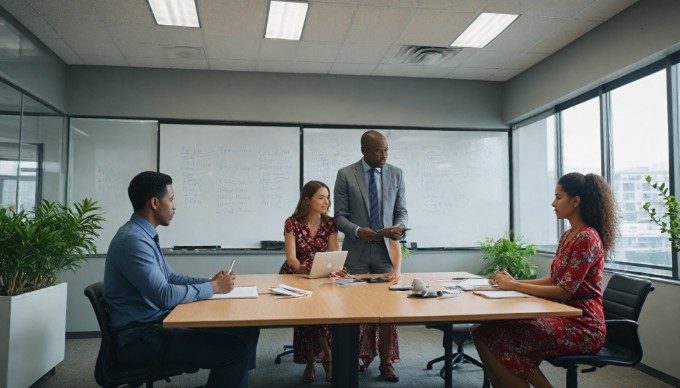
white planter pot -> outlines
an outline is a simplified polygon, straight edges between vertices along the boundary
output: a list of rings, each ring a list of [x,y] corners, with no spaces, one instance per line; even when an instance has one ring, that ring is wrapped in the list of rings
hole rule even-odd
[[[0,388],[27,388],[48,372],[64,359],[65,349],[65,334],[67,287],[65,282],[58,285],[16,296],[0,296]]]

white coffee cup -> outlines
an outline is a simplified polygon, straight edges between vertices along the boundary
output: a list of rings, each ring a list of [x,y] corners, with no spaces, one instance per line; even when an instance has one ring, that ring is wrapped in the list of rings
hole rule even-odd
[[[412,282],[412,292],[422,292],[426,290],[427,288],[425,281],[421,278],[414,278]]]

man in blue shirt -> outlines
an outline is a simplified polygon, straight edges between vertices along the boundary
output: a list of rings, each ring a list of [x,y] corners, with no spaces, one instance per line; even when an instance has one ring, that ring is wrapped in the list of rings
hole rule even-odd
[[[228,293],[233,289],[234,275],[221,271],[210,279],[187,276],[175,272],[165,260],[159,246],[157,229],[158,225],[168,226],[175,212],[174,195],[171,177],[162,173],[147,171],[134,176],[128,188],[128,195],[135,211],[128,222],[120,228],[112,240],[106,258],[104,281],[104,296],[107,303],[109,317],[114,328],[119,328],[137,322],[149,322],[161,320],[178,304],[209,298],[216,293]],[[192,364],[199,368],[212,369],[206,387],[248,387],[248,369],[255,368],[255,356],[259,332],[259,328],[221,329],[166,329],[153,325],[119,331],[117,338],[118,358],[121,363],[132,365],[150,365],[163,351],[164,336],[170,340],[162,357],[162,362],[170,364]]]

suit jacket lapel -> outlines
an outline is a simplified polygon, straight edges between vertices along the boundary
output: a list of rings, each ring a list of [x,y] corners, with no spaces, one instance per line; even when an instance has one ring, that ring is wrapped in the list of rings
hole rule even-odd
[[[381,174],[381,183],[382,187],[381,200],[381,207],[380,205],[381,213],[381,220],[384,227],[392,226],[386,224],[385,221],[386,207],[388,203],[388,198],[390,194],[389,192],[391,180],[391,177],[389,173],[389,168],[387,164],[382,167]]]
[[[355,165],[354,172],[355,178],[357,181],[357,185],[364,201],[365,206],[367,214],[369,213],[370,205],[367,183],[364,175],[363,166],[361,160]]]

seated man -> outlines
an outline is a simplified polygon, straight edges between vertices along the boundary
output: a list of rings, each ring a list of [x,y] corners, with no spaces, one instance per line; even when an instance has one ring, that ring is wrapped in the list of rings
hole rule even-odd
[[[160,249],[156,227],[160,225],[168,226],[175,210],[172,177],[162,173],[147,171],[139,174],[132,179],[127,192],[135,212],[129,221],[120,228],[112,240],[107,254],[104,278],[104,295],[108,308],[109,317],[114,329],[137,322],[148,322],[161,320],[178,304],[209,298],[215,293],[228,293],[233,289],[234,275],[221,271],[211,279],[191,277],[174,272],[165,259]],[[259,335],[259,328],[223,329],[164,329],[159,326],[149,325],[120,331],[117,336],[118,358],[121,363],[131,365],[150,365],[163,351],[164,336],[170,339],[162,358],[162,364],[191,364],[198,368],[212,369],[206,387],[248,387],[248,370],[255,367],[256,348]]]

